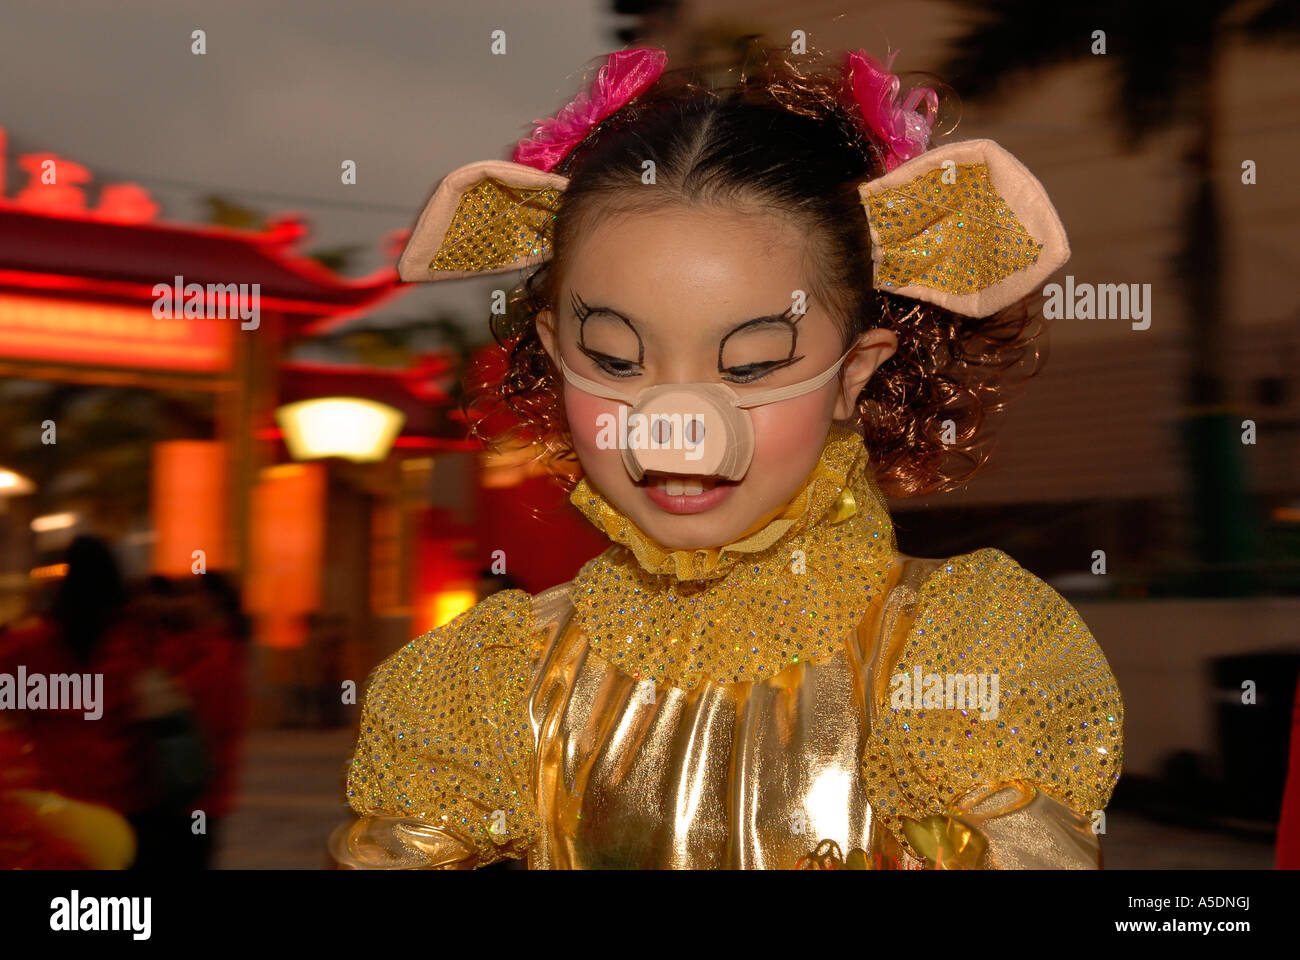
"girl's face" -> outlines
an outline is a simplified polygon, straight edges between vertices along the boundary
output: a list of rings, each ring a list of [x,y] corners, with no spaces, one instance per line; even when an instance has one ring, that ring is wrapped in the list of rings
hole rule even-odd
[[[832,365],[844,351],[843,337],[827,306],[811,297],[812,280],[803,267],[806,239],[790,223],[768,214],[742,216],[734,212],[675,206],[658,211],[604,217],[578,244],[562,282],[557,311],[538,314],[538,332],[553,361],[559,354],[573,371],[631,396],[646,387],[671,383],[725,382],[742,396],[810,379]],[[753,459],[743,479],[732,483],[708,476],[676,477],[669,487],[653,472],[633,482],[619,449],[603,449],[601,425],[618,416],[620,404],[565,384],[565,408],[575,447],[588,481],[650,537],[673,550],[723,545],[758,529],[775,517],[798,491],[819,459],[832,420],[853,417],[855,399],[875,369],[893,354],[898,342],[892,331],[877,329],[861,335],[838,377],[818,390],[787,400],[750,408],[754,431]]]

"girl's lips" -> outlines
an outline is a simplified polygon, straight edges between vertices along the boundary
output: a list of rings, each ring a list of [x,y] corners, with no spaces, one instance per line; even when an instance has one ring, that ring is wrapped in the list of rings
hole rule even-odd
[[[718,481],[710,488],[695,494],[674,494],[668,492],[652,478],[648,478],[643,487],[650,501],[664,511],[675,514],[692,514],[711,509],[726,500],[732,493],[737,484],[733,482]]]

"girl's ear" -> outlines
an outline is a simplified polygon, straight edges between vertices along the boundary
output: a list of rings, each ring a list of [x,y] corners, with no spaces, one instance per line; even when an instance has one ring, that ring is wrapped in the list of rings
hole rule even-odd
[[[556,328],[556,318],[554,312],[548,309],[540,311],[535,317],[535,324],[542,346],[554,364],[558,367],[558,334]]]
[[[860,335],[842,369],[840,380],[840,391],[837,397],[833,417],[837,420],[849,420],[855,416],[857,398],[876,369],[897,351],[898,340],[895,332],[884,328],[875,328]]]

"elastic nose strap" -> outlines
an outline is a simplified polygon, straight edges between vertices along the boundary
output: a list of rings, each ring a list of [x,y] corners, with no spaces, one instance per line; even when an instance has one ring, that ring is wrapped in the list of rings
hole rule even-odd
[[[807,380],[736,399],[735,407],[746,408],[777,402],[806,394],[822,387],[836,375],[853,348],[851,346],[833,365],[821,373]],[[569,368],[560,354],[559,365],[564,376],[568,381],[584,391],[597,396],[634,406],[635,398],[576,373]]]
[[[559,365],[564,376],[571,383],[588,393],[604,398],[624,403],[630,406],[636,402],[632,397],[580,375],[569,368],[560,354]]]
[[[834,378],[853,349],[852,345],[831,367],[810,379],[756,394],[743,397],[736,402],[737,407],[746,408],[778,402],[805,394],[818,389]]]

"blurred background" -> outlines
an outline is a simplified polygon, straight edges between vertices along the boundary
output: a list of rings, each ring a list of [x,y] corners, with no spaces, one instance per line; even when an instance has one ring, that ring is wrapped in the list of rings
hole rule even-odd
[[[95,670],[129,696],[96,723],[0,712],[0,788],[45,789],[119,810],[137,831],[141,865],[322,868],[326,834],[345,817],[343,779],[368,670],[399,646],[503,586],[537,591],[568,579],[605,545],[552,483],[508,458],[488,458],[466,437],[457,384],[468,363],[499,364],[487,326],[491,294],[513,276],[420,288],[399,283],[392,266],[408,229],[441,175],[468,161],[501,156],[577,92],[594,60],[626,44],[651,43],[724,72],[740,62],[747,38],[898,55],[894,71],[930,73],[961,97],[959,138],[992,137],[1022,159],[1046,185],[1068,229],[1074,256],[1064,271],[1081,283],[1151,284],[1149,328],[1119,319],[1053,321],[1048,362],[1007,411],[992,463],[962,491],[892,504],[901,550],[928,557],[996,546],[1067,595],[1101,643],[1125,693],[1127,755],[1103,841],[1108,867],[1273,867],[1300,672],[1300,205],[1291,163],[1300,150],[1297,4],[1277,2],[1034,3],[711,0],[551,0],[547,3],[203,3],[121,0],[116,4],[7,2],[0,27],[0,669]],[[259,284],[259,323],[154,315],[155,284]],[[39,864],[14,817],[0,851]],[[347,449],[320,440],[320,419],[351,424]],[[209,830],[189,831],[191,809],[206,810]],[[490,53],[494,30],[505,31],[506,55]]]

